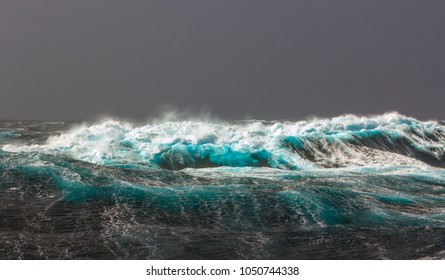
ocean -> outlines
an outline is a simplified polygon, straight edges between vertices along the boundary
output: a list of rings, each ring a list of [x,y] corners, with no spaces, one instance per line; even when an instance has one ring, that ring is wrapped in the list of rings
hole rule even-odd
[[[422,121],[396,113],[373,116],[345,115],[333,118],[314,118],[301,121],[262,121],[258,120],[228,121],[199,119],[181,120],[158,119],[145,122],[128,122],[117,120],[76,122],[0,121],[0,259],[445,259],[445,124],[439,121]]]

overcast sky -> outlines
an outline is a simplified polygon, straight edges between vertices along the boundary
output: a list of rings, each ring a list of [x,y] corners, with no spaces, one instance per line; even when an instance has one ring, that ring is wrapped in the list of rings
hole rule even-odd
[[[61,120],[90,118],[105,114],[120,117],[143,118],[152,115],[165,105],[172,105],[181,110],[199,111],[204,109],[220,117],[230,119],[300,119],[309,115],[334,116],[346,113],[371,114],[392,111],[423,119],[445,119],[445,1],[441,0],[335,0],[281,0],[171,0],[28,0],[0,0],[0,118]]]

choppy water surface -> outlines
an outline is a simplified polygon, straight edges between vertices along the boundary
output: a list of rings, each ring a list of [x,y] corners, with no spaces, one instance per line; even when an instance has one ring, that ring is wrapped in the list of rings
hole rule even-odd
[[[103,121],[89,124],[54,122],[0,122],[0,259],[339,259],[394,259],[445,259],[445,125],[436,121],[423,122],[394,113],[371,117],[345,116],[296,122],[265,122],[256,120],[239,122],[193,121],[155,121],[144,123],[126,123],[118,121]]]

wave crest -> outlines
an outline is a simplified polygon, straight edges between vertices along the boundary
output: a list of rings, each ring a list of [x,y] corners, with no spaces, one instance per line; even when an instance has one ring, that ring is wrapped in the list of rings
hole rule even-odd
[[[114,120],[103,121],[93,125],[82,125],[56,136],[52,136],[42,145],[25,146],[4,145],[2,149],[8,152],[24,152],[31,151],[64,154],[76,159],[107,166],[126,166],[130,164],[168,169],[198,168],[226,166],[235,167],[267,167],[285,169],[325,168],[355,166],[384,166],[399,165],[422,166],[428,165],[445,167],[445,127],[437,121],[424,122],[395,113],[389,113],[381,115],[366,117],[351,115],[345,115],[330,119],[316,119],[296,122],[276,121],[269,122],[254,120],[233,123],[194,121],[165,121],[142,124],[127,123]]]

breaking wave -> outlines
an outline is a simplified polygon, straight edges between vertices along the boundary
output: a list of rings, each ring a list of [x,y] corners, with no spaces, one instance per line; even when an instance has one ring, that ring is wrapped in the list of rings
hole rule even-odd
[[[141,123],[106,120],[90,124],[31,122],[0,122],[0,249],[0,259],[80,259],[90,258],[109,259],[345,259],[394,259],[445,258],[445,125],[437,121],[421,121],[395,113],[375,116],[346,115],[330,119],[314,119],[296,122],[251,120],[235,122],[200,120],[166,120]]]
[[[372,117],[361,117],[353,115],[346,115],[330,119],[316,119],[296,122],[262,121],[248,121],[233,123],[193,121],[157,122],[139,125],[110,120],[91,125],[83,125],[56,136],[51,136],[43,145],[4,145],[2,149],[9,152],[18,152],[31,151],[66,155],[75,159],[106,166],[144,166],[175,170],[187,168],[230,167],[265,167],[294,170],[316,168],[326,168],[360,166],[428,166],[445,167],[445,126],[435,121],[423,122],[395,113],[389,113]]]

